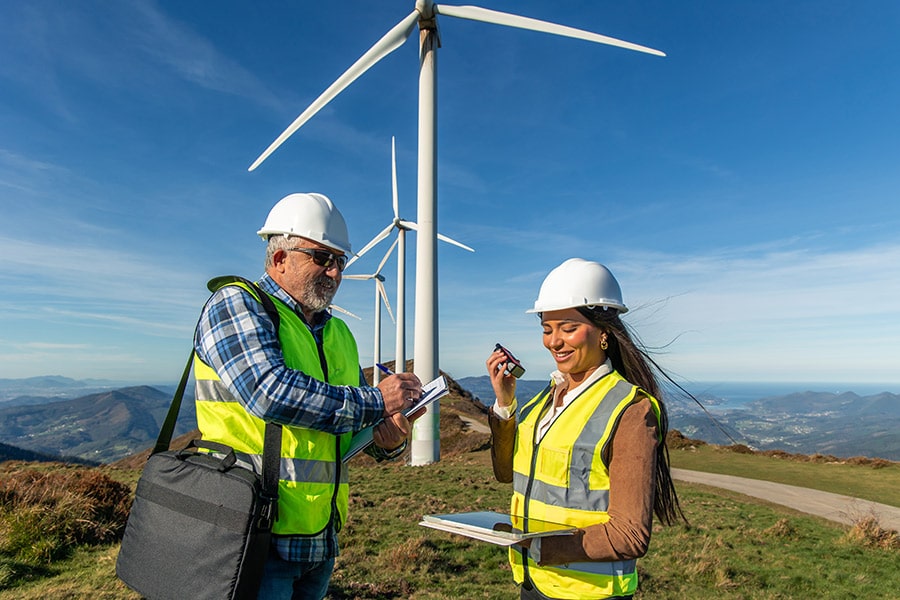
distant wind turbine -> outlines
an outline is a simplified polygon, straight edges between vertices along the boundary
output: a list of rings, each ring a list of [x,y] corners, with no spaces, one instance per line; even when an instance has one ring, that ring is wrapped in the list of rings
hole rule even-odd
[[[590,41],[661,56],[666,55],[657,50],[590,32],[521,16],[470,6],[437,5],[431,0],[417,0],[414,11],[392,28],[330,86],[258,157],[249,170],[253,170],[301,126],[362,74],[404,43],[418,23],[420,44],[419,98],[418,105],[418,207],[417,222],[419,226],[416,260],[416,303],[414,371],[422,381],[430,381],[438,375],[437,270],[437,166],[436,119],[437,98],[436,91],[437,49],[440,45],[437,16],[466,19]],[[438,403],[433,403],[426,413],[414,423],[411,464],[422,465],[439,460],[439,422]]]
[[[401,219],[399,215],[399,201],[397,177],[396,152],[395,138],[392,136],[392,181],[393,219],[388,225],[371,240],[348,262],[349,266],[383,240],[388,237],[393,230],[397,230],[397,238],[389,250],[388,256],[395,246],[398,252],[397,263],[396,331],[395,371],[399,372],[405,370],[406,360],[405,340],[406,336],[405,321],[405,293],[406,234],[407,230],[418,231],[417,223]],[[438,232],[437,239],[454,245],[471,252],[475,252],[472,248]]]
[[[384,256],[374,273],[370,274],[356,274],[344,275],[342,279],[371,280],[375,282],[375,319],[373,369],[373,384],[376,385],[380,382],[380,369],[376,367],[381,361],[381,303],[383,302],[387,309],[392,321],[394,321],[394,317],[391,311],[391,307],[385,290],[384,283],[385,278],[380,272],[398,241],[395,241]]]

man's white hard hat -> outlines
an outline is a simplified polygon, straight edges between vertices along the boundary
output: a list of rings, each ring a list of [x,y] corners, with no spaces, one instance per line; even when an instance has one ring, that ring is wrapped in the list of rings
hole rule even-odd
[[[257,233],[266,240],[273,235],[285,235],[300,236],[317,242],[346,254],[352,254],[347,225],[342,215],[329,198],[320,193],[295,193],[282,198],[270,211],[264,225]]]
[[[608,268],[599,263],[579,258],[570,258],[555,268],[547,275],[542,284],[537,298],[532,309],[525,311],[529,313],[538,313],[569,308],[601,306],[605,308],[613,308],[624,314],[628,310],[623,301],[620,286]]]

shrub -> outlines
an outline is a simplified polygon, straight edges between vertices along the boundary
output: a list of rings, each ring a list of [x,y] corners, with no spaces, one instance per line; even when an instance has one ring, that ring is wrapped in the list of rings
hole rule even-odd
[[[880,525],[878,519],[872,516],[867,516],[856,521],[845,535],[844,540],[849,543],[862,546],[890,550],[900,550],[900,535],[897,531],[884,529]]]
[[[730,451],[740,454],[754,454],[754,450],[747,446],[743,444],[734,444],[723,447]]]
[[[0,486],[0,556],[29,565],[44,565],[66,556],[78,545],[96,545],[114,542],[122,537],[130,505],[131,491],[129,487],[113,480],[97,469],[54,464],[51,471],[45,465],[17,464],[5,467]]]
[[[707,445],[705,441],[693,439],[685,437],[679,430],[670,430],[667,435],[666,443],[669,450],[689,449]]]
[[[846,459],[847,464],[863,466],[868,466],[874,469],[879,469],[889,467],[893,465],[892,461],[879,458],[871,458],[863,456],[857,456]]]

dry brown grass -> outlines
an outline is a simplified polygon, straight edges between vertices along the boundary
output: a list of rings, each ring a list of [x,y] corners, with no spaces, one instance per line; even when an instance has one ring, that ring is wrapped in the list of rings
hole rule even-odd
[[[131,489],[126,485],[115,481],[99,470],[80,466],[59,464],[6,462],[2,464],[0,483],[0,558],[6,563],[14,563],[30,566],[39,566],[69,555],[76,546],[106,544],[116,541],[123,533],[131,502]]]
[[[868,516],[857,520],[847,532],[842,540],[848,544],[880,549],[887,550],[900,550],[900,534],[896,531],[882,528],[877,518],[873,516]]]

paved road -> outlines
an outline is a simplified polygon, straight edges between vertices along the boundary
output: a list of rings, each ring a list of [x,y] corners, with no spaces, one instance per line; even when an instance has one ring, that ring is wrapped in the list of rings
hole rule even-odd
[[[483,433],[490,433],[490,427],[472,418],[463,415],[459,415],[460,419],[467,424],[469,430],[475,431]]]
[[[795,510],[850,525],[864,517],[875,516],[882,528],[900,531],[900,508],[847,496],[788,485],[724,475],[672,468],[672,477],[678,480],[726,489],[789,507]]]

